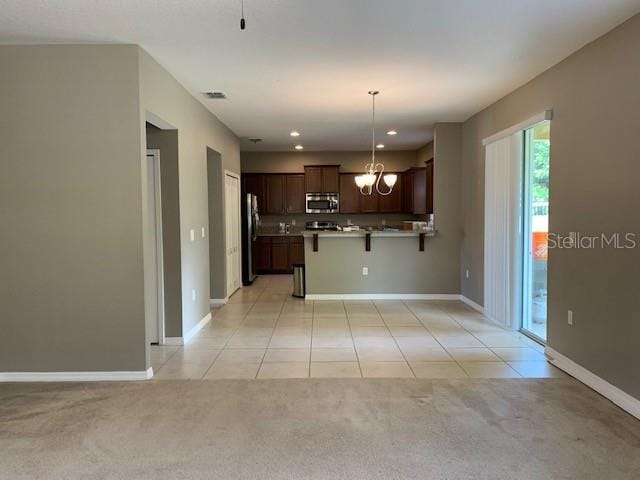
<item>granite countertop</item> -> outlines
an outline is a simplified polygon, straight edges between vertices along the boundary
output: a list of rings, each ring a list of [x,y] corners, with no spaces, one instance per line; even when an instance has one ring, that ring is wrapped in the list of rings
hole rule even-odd
[[[304,231],[300,234],[305,237],[311,237],[317,233],[319,237],[334,237],[347,238],[354,237],[358,238],[363,237],[368,233],[370,233],[372,237],[397,237],[401,238],[414,237],[418,237],[421,233],[428,237],[432,237],[436,235],[437,231],[423,231],[405,230],[389,231],[373,230],[369,231],[365,230],[357,230],[355,231]]]

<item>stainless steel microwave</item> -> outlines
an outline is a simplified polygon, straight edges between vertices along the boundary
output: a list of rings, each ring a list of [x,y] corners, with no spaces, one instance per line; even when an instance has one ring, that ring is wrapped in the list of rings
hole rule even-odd
[[[339,213],[339,193],[308,193],[306,196],[306,213]]]

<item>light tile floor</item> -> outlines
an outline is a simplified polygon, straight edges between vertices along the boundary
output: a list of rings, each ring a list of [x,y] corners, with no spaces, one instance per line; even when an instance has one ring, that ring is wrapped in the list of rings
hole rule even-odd
[[[152,346],[151,357],[156,379],[293,378],[415,377],[420,378],[537,378],[563,376],[562,372],[546,362],[542,347],[522,334],[506,331],[490,323],[480,314],[459,301],[306,301],[292,297],[292,276],[260,276],[253,285],[237,291],[223,307],[213,310],[213,319],[185,347],[165,346]]]

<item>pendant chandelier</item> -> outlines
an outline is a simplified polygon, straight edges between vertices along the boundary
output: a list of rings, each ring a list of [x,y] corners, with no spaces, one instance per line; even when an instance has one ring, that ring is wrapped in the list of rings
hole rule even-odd
[[[375,156],[376,147],[375,138],[375,98],[379,91],[369,91],[368,93],[372,98],[372,152],[371,163],[365,164],[365,173],[355,177],[355,181],[362,195],[373,195],[374,187],[378,194],[383,195],[390,195],[397,180],[397,174],[384,174],[384,165],[381,163],[376,163]],[[380,191],[380,181],[381,177],[388,188],[387,191]]]

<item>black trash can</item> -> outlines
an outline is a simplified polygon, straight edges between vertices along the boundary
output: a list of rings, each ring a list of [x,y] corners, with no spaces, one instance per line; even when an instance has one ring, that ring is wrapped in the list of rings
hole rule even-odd
[[[304,298],[305,296],[305,263],[293,263],[293,297]]]

